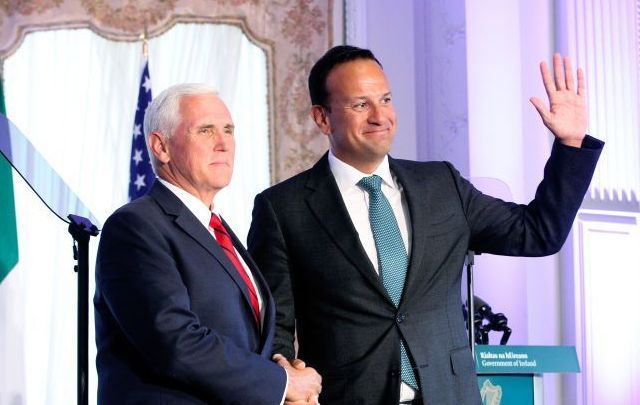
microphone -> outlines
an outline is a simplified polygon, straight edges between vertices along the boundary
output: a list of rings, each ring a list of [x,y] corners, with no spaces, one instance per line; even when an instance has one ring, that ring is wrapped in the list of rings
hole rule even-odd
[[[474,326],[475,331],[474,336],[476,344],[480,344],[487,345],[489,342],[489,332],[493,331],[502,332],[502,335],[500,341],[500,345],[506,345],[512,332],[508,325],[508,318],[502,313],[494,313],[490,305],[480,297],[474,295],[473,304],[474,302]],[[464,305],[463,308],[465,319],[468,319],[468,314]]]

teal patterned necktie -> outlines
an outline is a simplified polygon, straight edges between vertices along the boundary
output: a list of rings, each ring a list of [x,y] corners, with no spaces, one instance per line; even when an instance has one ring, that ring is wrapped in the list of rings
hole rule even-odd
[[[381,190],[381,177],[373,175],[362,179],[356,184],[369,194],[369,214],[372,232],[377,250],[380,274],[382,282],[395,306],[398,307],[402,294],[408,266],[408,257],[397,222],[389,202]],[[418,391],[418,385],[406,349],[404,339],[401,338],[400,344],[401,358],[401,371],[402,381]]]

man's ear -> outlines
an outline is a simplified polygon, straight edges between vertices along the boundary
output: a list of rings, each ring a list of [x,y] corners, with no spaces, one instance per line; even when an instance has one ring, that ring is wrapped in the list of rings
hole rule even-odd
[[[149,134],[149,138],[148,142],[150,151],[158,162],[165,164],[169,162],[170,156],[167,139],[159,132],[153,132]]]
[[[313,119],[317,126],[323,134],[327,135],[331,135],[331,127],[330,122],[327,115],[327,110],[323,107],[319,105],[313,105],[310,112]]]

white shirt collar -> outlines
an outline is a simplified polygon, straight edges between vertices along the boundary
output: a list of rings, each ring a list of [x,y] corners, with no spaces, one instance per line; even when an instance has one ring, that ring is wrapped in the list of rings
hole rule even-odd
[[[339,189],[341,193],[345,193],[356,185],[363,177],[367,177],[373,174],[380,176],[382,178],[383,184],[395,189],[396,187],[389,166],[388,156],[385,156],[383,160],[377,168],[370,174],[364,173],[337,158],[330,150],[328,156],[330,169],[333,174]]]
[[[160,182],[178,197],[183,204],[190,210],[203,225],[206,228],[208,228],[212,213],[216,212],[205,205],[200,199],[181,188],[161,178],[157,178]],[[213,200],[211,205],[213,207]]]

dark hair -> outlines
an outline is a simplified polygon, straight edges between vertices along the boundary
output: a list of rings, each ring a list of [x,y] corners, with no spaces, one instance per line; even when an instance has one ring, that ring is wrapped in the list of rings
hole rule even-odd
[[[330,72],[338,65],[360,59],[366,59],[375,61],[381,67],[383,67],[370,50],[346,45],[340,45],[330,49],[315,63],[310,72],[308,80],[309,91],[312,105],[316,105],[327,106],[328,93],[326,87],[326,80]]]

